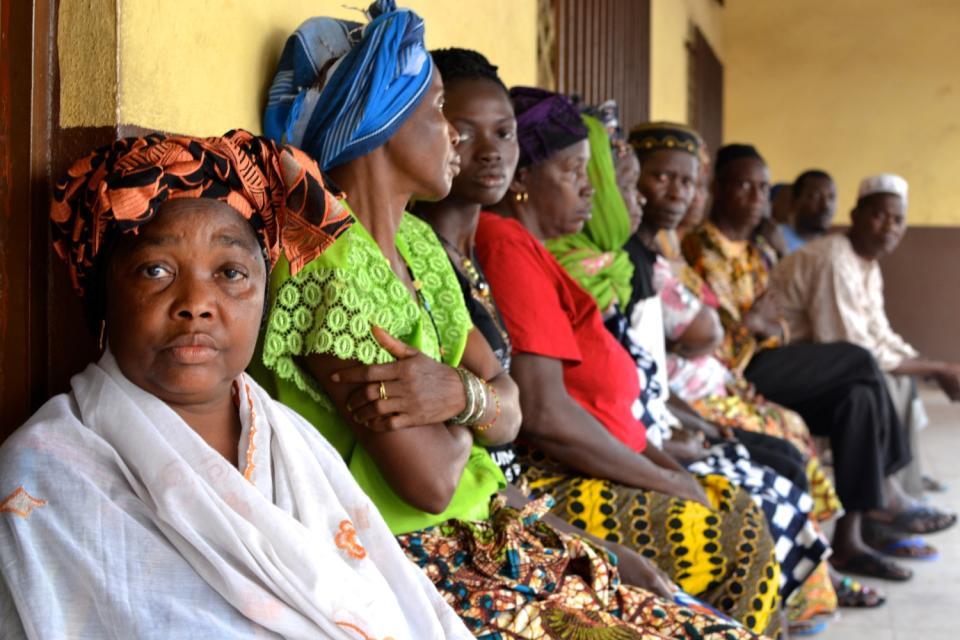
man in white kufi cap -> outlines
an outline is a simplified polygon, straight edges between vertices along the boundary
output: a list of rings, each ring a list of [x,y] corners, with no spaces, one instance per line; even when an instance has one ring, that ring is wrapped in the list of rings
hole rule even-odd
[[[908,184],[906,180],[899,175],[887,173],[884,173],[864,178],[861,182],[858,189],[858,202],[870,196],[877,195],[890,195],[899,196],[903,203],[904,214],[906,209],[908,190]]]
[[[884,308],[883,282],[878,260],[895,250],[905,233],[909,183],[899,175],[884,173],[865,178],[860,182],[857,203],[851,213],[851,229],[845,234],[832,234],[810,243],[781,262],[774,273],[771,284],[779,293],[792,334],[797,338],[821,342],[844,340],[863,346],[871,352],[887,375],[888,386],[902,422],[914,442],[917,430],[926,424],[926,415],[916,395],[915,376],[934,378],[951,400],[960,401],[960,365],[923,357],[891,327]],[[910,494],[919,495],[924,490],[918,463],[913,463],[901,478]]]

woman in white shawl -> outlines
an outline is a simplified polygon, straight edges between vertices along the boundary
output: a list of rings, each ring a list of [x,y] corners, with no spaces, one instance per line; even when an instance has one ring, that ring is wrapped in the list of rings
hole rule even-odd
[[[294,269],[318,256],[351,222],[308,157],[240,131],[209,139],[154,136],[118,141],[77,162],[57,189],[52,210],[56,251],[68,262],[74,282],[106,347],[103,357],[71,380],[71,390],[50,400],[0,448],[0,635],[4,638],[295,638],[384,639],[467,638],[471,635],[418,568],[406,559],[375,508],[360,490],[337,453],[301,416],[276,402],[243,371],[252,357],[263,313],[267,271],[283,251]]]

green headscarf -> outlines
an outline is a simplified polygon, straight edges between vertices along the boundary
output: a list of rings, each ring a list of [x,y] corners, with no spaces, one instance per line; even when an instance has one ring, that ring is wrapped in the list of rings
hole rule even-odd
[[[606,311],[614,301],[625,305],[630,300],[632,289],[631,283],[634,267],[628,255],[622,248],[629,238],[630,226],[628,210],[619,190],[610,142],[606,129],[596,118],[584,115],[583,120],[588,129],[591,157],[588,166],[588,174],[595,191],[592,201],[592,216],[579,233],[548,240],[545,245],[571,276],[593,296],[601,311]]]

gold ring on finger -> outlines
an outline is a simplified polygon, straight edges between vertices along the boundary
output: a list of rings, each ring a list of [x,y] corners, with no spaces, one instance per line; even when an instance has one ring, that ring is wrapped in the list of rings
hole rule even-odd
[[[379,396],[381,400],[387,400],[388,398],[384,382],[380,380],[379,387]]]

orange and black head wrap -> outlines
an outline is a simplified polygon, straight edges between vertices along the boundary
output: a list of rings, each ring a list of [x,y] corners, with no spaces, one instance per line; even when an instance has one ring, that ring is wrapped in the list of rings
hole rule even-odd
[[[271,267],[283,251],[294,273],[322,252],[352,223],[352,218],[329,190],[316,164],[297,149],[282,146],[239,129],[215,138],[154,135],[118,140],[77,161],[55,189],[51,211],[55,251],[68,263],[74,287],[84,299],[97,287],[106,246],[121,233],[136,233],[139,227],[153,219],[164,201],[179,198],[209,198],[227,203],[252,224]]]

